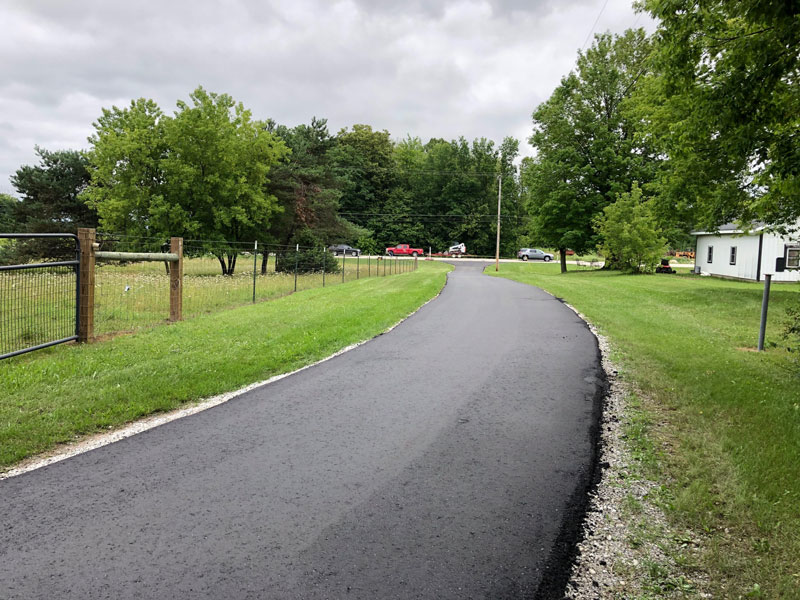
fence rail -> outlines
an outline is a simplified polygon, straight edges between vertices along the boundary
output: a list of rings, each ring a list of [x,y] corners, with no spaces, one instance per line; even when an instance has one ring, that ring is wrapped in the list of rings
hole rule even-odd
[[[80,320],[80,266],[81,254],[77,236],[73,234],[18,234],[2,233],[0,240],[74,240],[75,259],[25,263],[0,266],[0,360],[78,339]]]
[[[3,278],[6,273],[27,270],[48,278],[51,288],[58,280],[63,288],[66,269],[75,279],[70,306],[75,316],[69,335],[47,340],[47,345],[73,340],[89,341],[98,336],[114,335],[244,305],[278,298],[295,292],[368,278],[384,277],[416,270],[418,261],[386,256],[335,256],[328,249],[255,243],[238,243],[156,238],[135,238],[81,228],[77,237],[76,260],[64,260],[63,251],[51,261],[41,262],[42,257],[29,252],[29,263],[0,267],[0,352],[4,352],[4,337],[25,338],[24,334],[12,326],[11,320],[23,318],[19,313],[53,313],[52,303],[58,302],[56,293],[28,293],[29,307],[23,311],[16,296],[20,284]],[[223,259],[236,265],[235,274],[221,274]],[[25,351],[38,348],[39,340],[33,340]]]

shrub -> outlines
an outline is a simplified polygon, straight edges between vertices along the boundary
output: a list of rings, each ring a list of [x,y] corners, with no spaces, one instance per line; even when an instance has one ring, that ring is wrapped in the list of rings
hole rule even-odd
[[[334,273],[339,271],[339,261],[328,251],[323,252],[324,247],[320,241],[310,229],[306,228],[295,234],[292,242],[297,248],[287,248],[276,253],[276,272],[294,272],[296,263],[298,273],[320,272],[324,269],[326,273]]]
[[[630,192],[618,195],[616,202],[604,208],[604,213],[596,220],[596,227],[602,239],[599,249],[613,268],[636,273],[653,271],[666,251],[666,240],[658,226],[653,210],[649,202],[644,198],[638,185],[635,181]]]

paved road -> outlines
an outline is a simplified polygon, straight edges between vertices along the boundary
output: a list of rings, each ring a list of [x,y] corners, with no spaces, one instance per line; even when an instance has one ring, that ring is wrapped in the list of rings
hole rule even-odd
[[[592,452],[601,377],[596,342],[584,324],[561,303],[533,287],[481,275],[481,265],[459,264],[440,297],[389,333],[323,364],[243,395],[223,405],[56,464],[0,482],[0,598],[383,598],[534,598],[564,523],[575,524],[575,501],[593,473]]]

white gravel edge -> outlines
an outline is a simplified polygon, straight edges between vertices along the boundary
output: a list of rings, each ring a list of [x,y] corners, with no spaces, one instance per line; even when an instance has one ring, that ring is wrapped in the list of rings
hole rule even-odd
[[[602,467],[601,478],[591,496],[582,527],[582,539],[579,543],[564,597],[570,600],[592,600],[610,598],[695,597],[710,598],[710,594],[702,592],[704,585],[701,577],[685,578],[672,557],[676,554],[698,552],[699,543],[677,544],[676,539],[696,539],[696,535],[688,531],[678,535],[670,526],[664,513],[649,497],[661,484],[643,478],[637,472],[636,462],[626,442],[625,426],[629,421],[626,398],[631,394],[630,386],[618,377],[618,369],[611,359],[611,344],[583,314],[565,302],[587,325],[597,340],[601,356],[601,364],[606,374],[609,387],[602,411],[598,462]],[[648,579],[648,571],[655,564],[667,575],[661,579],[686,584],[682,589],[658,589],[660,581]],[[625,502],[635,502],[636,511],[625,508]]]
[[[391,331],[431,302],[438,298],[446,286],[449,276],[447,271],[448,278],[437,294],[385,330],[373,337],[345,347],[334,353],[320,360],[290,372],[277,375],[265,380],[250,384],[240,389],[196,401],[194,404],[167,412],[149,416],[103,433],[94,434],[69,443],[59,445],[53,450],[25,459],[13,467],[0,473],[0,481],[24,474],[110,444],[176,420],[207,410],[255,389],[272,383],[323,363],[352,350],[374,339]]]

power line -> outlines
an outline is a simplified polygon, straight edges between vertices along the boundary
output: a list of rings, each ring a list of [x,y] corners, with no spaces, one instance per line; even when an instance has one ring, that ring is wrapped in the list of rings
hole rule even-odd
[[[596,26],[608,3],[608,0],[606,0],[597,16],[594,23],[585,40],[581,50],[584,50],[591,36],[594,32]]]

